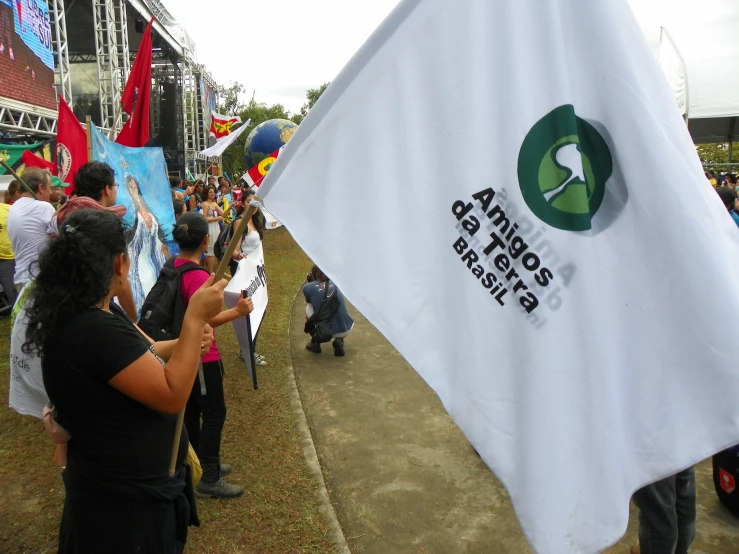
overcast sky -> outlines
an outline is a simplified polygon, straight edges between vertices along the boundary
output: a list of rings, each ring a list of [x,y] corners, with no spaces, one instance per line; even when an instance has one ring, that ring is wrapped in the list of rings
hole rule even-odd
[[[295,113],[305,101],[305,91],[332,80],[374,30],[397,4],[399,0],[197,0],[162,0],[166,7],[187,30],[196,43],[199,62],[204,63],[218,84],[227,85],[232,81],[241,82],[249,92],[244,101],[255,91],[257,100],[270,104],[279,102]],[[680,11],[676,6],[689,6],[688,10],[702,10],[701,0],[629,0],[641,24],[651,29],[650,44],[656,49],[659,37],[659,25],[665,23],[660,13]]]
[[[268,103],[281,103],[295,113],[305,101],[305,92],[333,79],[375,29],[394,8],[399,0],[206,0],[163,0],[164,5],[186,29],[196,43],[198,61],[204,64],[219,84],[227,85],[232,81],[241,82],[249,92],[256,90],[256,100]]]

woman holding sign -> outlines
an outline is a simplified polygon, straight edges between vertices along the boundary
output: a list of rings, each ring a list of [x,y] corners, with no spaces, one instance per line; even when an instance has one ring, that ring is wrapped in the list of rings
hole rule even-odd
[[[214,338],[211,348],[202,358],[202,367],[187,404],[184,421],[192,445],[199,457],[204,474],[197,488],[199,495],[216,498],[230,498],[240,496],[244,488],[226,482],[223,477],[231,473],[231,466],[220,462],[221,435],[226,416],[226,410],[223,386],[224,365]],[[187,212],[178,218],[173,235],[181,251],[173,266],[179,268],[186,264],[199,264],[202,254],[210,247],[209,224],[201,213]],[[186,306],[191,300],[208,277],[206,270],[183,272],[180,289]],[[242,298],[234,308],[223,311],[209,320],[209,324],[214,328],[245,316],[253,310],[251,299]]]
[[[59,553],[97,552],[111,554],[150,552],[173,554],[184,546],[192,506],[186,495],[186,473],[187,433],[182,434],[174,478],[169,473],[177,414],[183,410],[195,380],[202,347],[208,347],[213,333],[206,323],[221,310],[225,280],[214,285],[210,276],[190,299],[179,340],[153,344],[111,300],[127,288],[130,262],[122,219],[107,211],[83,209],[70,214],[39,259],[39,270],[28,301],[28,323],[23,352],[41,357],[44,386],[57,411],[56,420],[71,435],[67,451],[67,465],[63,475],[66,493],[59,538]]]

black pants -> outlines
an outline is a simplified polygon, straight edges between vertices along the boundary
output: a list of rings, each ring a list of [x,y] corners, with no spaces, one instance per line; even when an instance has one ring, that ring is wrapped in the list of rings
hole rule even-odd
[[[220,477],[220,450],[222,430],[226,419],[226,410],[223,385],[224,366],[221,360],[203,364],[203,374],[205,389],[204,395],[200,375],[197,376],[189,399],[186,407],[184,421],[192,446],[197,453],[203,470],[202,481],[211,484],[217,482]]]

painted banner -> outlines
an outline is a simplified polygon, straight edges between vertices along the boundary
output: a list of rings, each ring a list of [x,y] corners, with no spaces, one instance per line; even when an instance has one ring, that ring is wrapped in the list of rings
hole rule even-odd
[[[625,0],[404,0],[327,88],[262,182],[260,196],[304,250],[424,378],[477,451],[507,488],[527,539],[538,554],[595,554],[616,543],[626,530],[631,496],[637,489],[689,467],[739,441],[739,378],[735,349],[739,291],[739,231],[705,176],[673,95]],[[393,285],[377,291],[377,264]],[[655,186],[646,175],[670,175],[669,186]]]
[[[203,79],[200,82],[201,93],[201,97],[203,104],[204,129],[210,129],[212,122],[212,114],[216,111],[217,99],[215,92]],[[215,134],[208,133],[212,141],[216,140]]]
[[[242,296],[242,291],[247,291],[247,295],[252,298],[254,309],[250,316],[251,341],[255,338],[264,316],[268,303],[267,284],[263,251],[261,244],[260,247],[246,258],[239,261],[237,270],[224,292],[225,302],[228,308],[233,308]],[[246,318],[238,318],[232,322],[241,350],[242,355],[245,360],[250,359],[250,340]]]
[[[118,185],[117,203],[126,207],[127,211],[123,219],[129,231],[127,238],[132,263],[129,275],[136,307],[139,311],[146,296],[156,281],[162,266],[170,254],[169,246],[173,241],[172,233],[175,221],[172,199],[165,159],[161,148],[133,148],[122,146],[109,140],[93,126],[92,133],[93,159],[108,163],[115,172]]]
[[[50,19],[48,6],[46,0],[15,0],[15,7],[14,12],[15,18],[15,31],[21,38],[26,45],[49,69],[54,70]]]

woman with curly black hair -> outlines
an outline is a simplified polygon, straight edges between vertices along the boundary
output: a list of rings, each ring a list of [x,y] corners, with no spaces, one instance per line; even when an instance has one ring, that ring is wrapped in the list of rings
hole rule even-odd
[[[59,540],[59,553],[100,552],[111,553],[152,552],[173,554],[183,547],[190,516],[190,503],[185,495],[187,433],[181,437],[175,477],[168,476],[177,414],[184,409],[197,373],[201,350],[209,350],[213,332],[206,322],[221,311],[225,281],[214,285],[212,275],[189,302],[179,340],[153,344],[111,300],[127,285],[130,261],[127,251],[123,222],[110,212],[82,209],[70,215],[39,260],[39,268],[28,303],[28,326],[24,352],[41,356],[44,386],[57,411],[56,420],[72,436],[68,443],[67,465],[63,475],[66,493]]]

